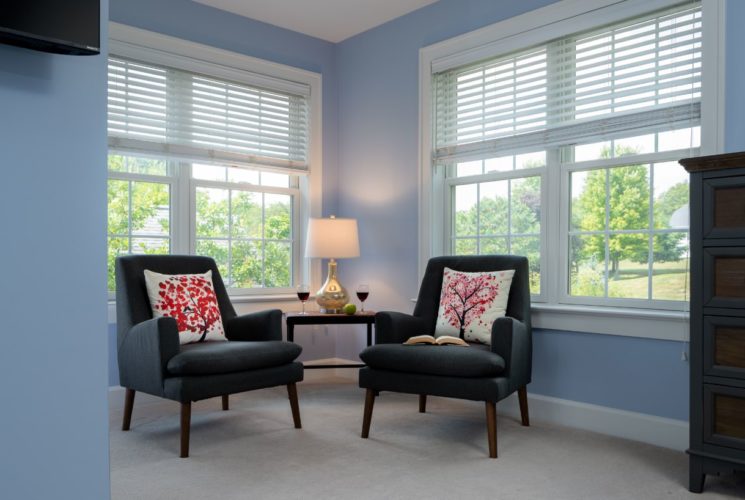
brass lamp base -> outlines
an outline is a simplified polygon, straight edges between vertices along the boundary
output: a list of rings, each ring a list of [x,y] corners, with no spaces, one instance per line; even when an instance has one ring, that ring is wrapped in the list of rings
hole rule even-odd
[[[330,259],[328,266],[328,274],[325,282],[316,294],[316,301],[319,306],[320,313],[333,314],[337,314],[342,312],[343,306],[347,304],[349,297],[346,290],[337,279],[337,264],[334,259]]]

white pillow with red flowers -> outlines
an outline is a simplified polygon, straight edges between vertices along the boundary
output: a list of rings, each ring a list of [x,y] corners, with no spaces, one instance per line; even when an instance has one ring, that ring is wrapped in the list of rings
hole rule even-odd
[[[177,320],[180,344],[209,341],[226,341],[219,307],[212,280],[212,270],[199,274],[165,275],[145,269],[145,280],[147,291],[154,317],[172,317]]]
[[[461,272],[446,267],[443,272],[443,278],[438,316],[435,329],[435,337],[446,335],[458,337],[467,341],[490,344],[492,325],[497,318],[505,316],[510,287],[515,270],[508,270],[485,272]]]

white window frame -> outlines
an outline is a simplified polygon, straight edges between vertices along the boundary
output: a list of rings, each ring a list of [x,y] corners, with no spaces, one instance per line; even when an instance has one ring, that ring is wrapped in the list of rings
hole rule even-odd
[[[444,245],[449,227],[441,207],[448,187],[443,167],[432,168],[434,138],[432,73],[517,51],[555,39],[679,4],[681,0],[563,0],[558,2],[421,49],[419,60],[419,205],[418,266],[420,280],[429,258],[444,254],[447,250]],[[566,252],[546,252],[548,244],[562,242],[568,210],[542,210],[542,232],[547,236],[541,243],[541,297],[533,297],[544,302],[533,304],[533,325],[542,328],[683,341],[688,341],[688,320],[687,305],[680,311],[569,304],[562,295],[562,281],[566,276],[565,266]],[[723,152],[724,130],[725,0],[702,0],[703,16],[703,52],[700,155]],[[567,176],[566,168],[547,168],[542,186],[541,207],[561,207]],[[551,161],[547,158],[547,165],[559,165],[559,157]],[[561,191],[548,187],[562,184]]]
[[[109,22],[109,55],[160,65],[243,83],[271,88],[286,81],[307,85],[310,89],[309,105],[310,115],[308,150],[309,174],[289,174],[298,176],[298,186],[289,189],[253,186],[257,191],[293,194],[293,276],[296,282],[321,283],[321,263],[304,258],[305,234],[309,218],[322,216],[322,76],[317,73],[148,31],[117,23]],[[191,170],[183,160],[176,160],[178,170],[169,177],[147,176],[159,182],[169,182],[171,187],[171,250],[193,252],[195,247],[193,194],[197,185],[216,184],[209,181],[191,179]],[[296,301],[296,296],[290,288],[272,289],[228,289],[233,302],[273,302],[287,300]],[[231,189],[251,189],[251,184],[227,183],[216,183]],[[108,178],[119,178],[115,173]],[[131,178],[130,173],[121,177]],[[110,295],[110,318],[112,300]]]

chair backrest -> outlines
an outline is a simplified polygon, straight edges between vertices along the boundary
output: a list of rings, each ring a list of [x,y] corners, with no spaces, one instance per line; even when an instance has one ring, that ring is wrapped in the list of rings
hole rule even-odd
[[[213,283],[223,321],[235,317],[236,313],[230,301],[225,287],[215,261],[209,257],[182,255],[127,255],[116,258],[116,291],[117,325],[118,338],[120,341],[134,325],[152,318],[153,316],[145,284],[144,271],[148,270],[164,274],[201,274],[211,270]]]
[[[429,260],[422,281],[413,315],[427,320],[430,324],[429,331],[434,332],[438,313],[443,277],[444,267],[463,272],[484,272],[514,269],[515,272],[509,292],[506,316],[515,318],[526,324],[530,332],[531,327],[530,314],[530,294],[528,261],[526,257],[509,255],[480,255],[478,256],[450,256],[436,257]]]

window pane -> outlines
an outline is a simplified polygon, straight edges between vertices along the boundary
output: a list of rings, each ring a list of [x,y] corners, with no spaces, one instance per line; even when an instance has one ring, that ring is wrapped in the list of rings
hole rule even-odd
[[[108,240],[107,267],[107,282],[109,291],[115,291],[116,287],[115,278],[115,261],[117,256],[128,254],[129,252],[129,242],[128,238],[115,238],[109,237]]]
[[[226,180],[226,167],[206,164],[198,164],[194,163],[192,166],[192,177],[195,179],[223,182]]]
[[[511,241],[511,253],[514,255],[526,256],[529,261],[529,276],[531,293],[536,294],[540,294],[540,237],[513,237]]]
[[[455,236],[472,236],[477,234],[478,201],[476,184],[455,186],[454,191],[454,204],[455,208],[454,221]]]
[[[511,234],[517,234],[540,233],[541,199],[541,180],[539,176],[511,180],[511,212],[510,216],[511,226]]]
[[[291,196],[287,195],[271,194],[265,194],[264,199],[265,212],[264,229],[265,233],[264,237],[267,239],[290,239],[291,235]]]
[[[232,191],[231,196],[231,214],[232,218],[231,237],[252,238],[262,238],[262,206],[261,193],[257,193],[244,191]]]
[[[513,170],[514,164],[514,156],[503,156],[505,157],[492,158],[484,160],[484,169],[485,173],[503,171],[508,171]]]
[[[108,233],[116,235],[129,235],[129,182],[120,180],[108,180]]]
[[[147,158],[110,154],[108,157],[108,170],[114,172],[124,172],[149,175],[168,175],[168,170],[167,161],[159,159]]]
[[[539,152],[517,155],[515,158],[515,169],[522,169],[544,167],[546,164],[546,153],[543,151]]]
[[[498,238],[480,238],[480,254],[485,255],[483,254],[501,255],[509,253],[508,246],[508,241],[507,237],[502,237]]]
[[[261,185],[265,186],[282,187],[286,188],[289,187],[289,175],[270,172],[261,172]]]
[[[170,204],[169,185],[162,183],[141,182],[137,181],[131,183],[132,188],[131,213],[131,230],[133,234],[144,235],[159,235],[168,236],[170,232]]]
[[[228,228],[229,224],[228,190],[223,189],[201,188],[196,188],[196,232],[197,236],[224,237],[228,236],[229,232]]]
[[[569,286],[571,296],[605,297],[605,238],[601,235],[593,235],[583,236],[578,235],[570,237],[570,281]]]
[[[688,128],[658,133],[658,151],[667,151],[690,148],[699,147],[700,145],[700,127],[694,127],[692,128]]]
[[[609,230],[626,230],[643,229],[649,227],[649,165],[633,165],[625,167],[618,167],[609,169],[609,188],[610,196],[609,201],[610,209]]]
[[[236,241],[232,243],[231,274],[231,286],[237,288],[250,288],[262,286],[262,245],[260,241]]]
[[[654,236],[654,256],[652,286],[652,298],[663,300],[688,300],[688,240],[686,231],[660,234]]]
[[[655,228],[688,228],[689,222],[688,206],[689,194],[689,176],[683,167],[676,162],[660,163],[654,165],[654,222]]]
[[[501,181],[489,182],[480,184],[479,218],[480,232],[481,235],[498,235],[507,234],[508,230],[508,211],[509,181]]]
[[[630,155],[651,153],[655,152],[655,134],[648,134],[641,136],[619,139],[615,141],[615,156],[618,157]]]
[[[146,254],[150,255],[157,254],[168,254],[170,250],[169,245],[169,239],[165,238],[132,238],[132,243],[131,254]]]
[[[608,293],[609,297],[648,299],[649,273],[649,237],[645,234],[622,234],[620,235],[611,235],[609,239],[609,268]]]
[[[291,287],[291,247],[290,243],[278,242],[265,242],[265,287]]]
[[[260,183],[259,178],[259,172],[255,170],[251,170],[242,168],[231,167],[227,169],[227,176],[228,182],[245,183],[255,184],[257,185]]]
[[[454,253],[457,255],[475,255],[478,253],[477,244],[477,239],[473,238],[469,238],[465,239],[456,239],[454,246]]]
[[[606,158],[611,158],[611,142],[609,141],[595,143],[575,146],[574,151],[574,161],[577,162],[594,160]]]
[[[228,240],[196,240],[196,254],[202,256],[208,256],[213,258],[216,262],[222,278],[225,282],[226,286],[230,286],[230,277],[228,273]]]
[[[456,176],[459,177],[474,175],[480,175],[482,172],[482,160],[476,160],[478,161],[462,162],[458,163],[456,169]]]
[[[570,179],[571,187],[570,230],[575,231],[600,231],[605,229],[606,221],[606,170],[595,170],[587,172],[572,172]]]

